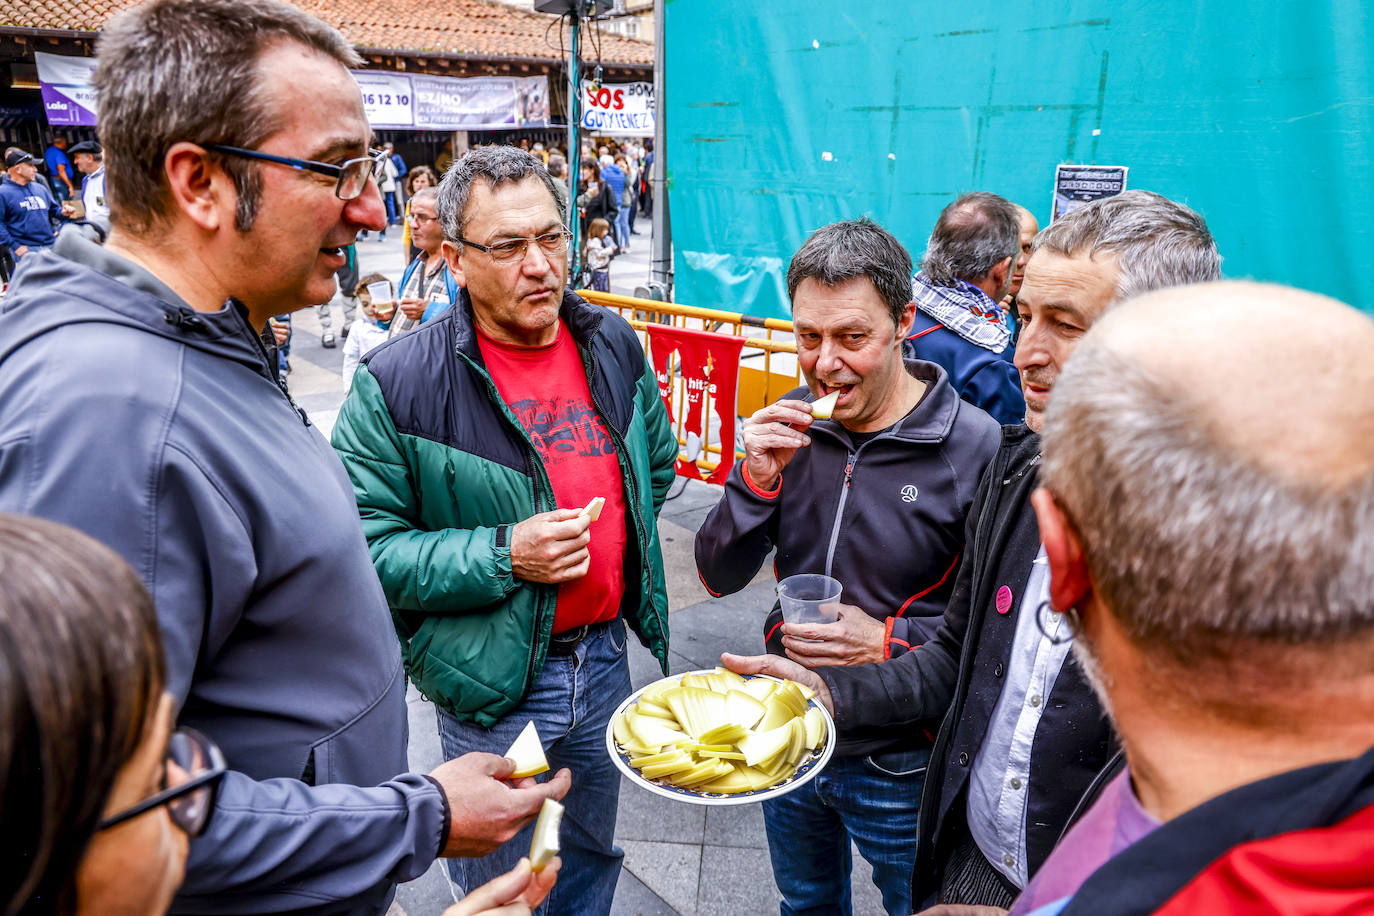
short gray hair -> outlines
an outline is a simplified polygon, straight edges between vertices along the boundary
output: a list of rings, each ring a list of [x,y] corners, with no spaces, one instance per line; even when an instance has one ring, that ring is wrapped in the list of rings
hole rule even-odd
[[[1095,590],[1135,645],[1190,669],[1244,645],[1282,646],[1333,642],[1374,624],[1374,474],[1366,473],[1338,487],[1288,480],[1221,443],[1195,405],[1199,393],[1179,390],[1179,383],[1120,354],[1088,335],[1056,382],[1044,425],[1042,484],[1051,492],[1079,535]]]
[[[1152,290],[1221,279],[1221,260],[1215,241],[1200,213],[1153,192],[1130,189],[1118,195],[1096,201],[1062,216],[1037,235],[1033,251],[1046,249],[1066,257],[1107,252],[1116,255],[1118,272],[1115,301],[1122,301]]]
[[[361,60],[343,36],[324,22],[278,0],[155,0],[114,17],[101,31],[97,46],[98,66],[93,78],[106,168],[106,186],[114,225],[143,233],[168,212],[165,154],[174,143],[185,141],[203,145],[213,143],[253,148],[281,128],[291,113],[275,111],[256,67],[262,52],[278,41],[293,41],[331,57],[345,67],[356,67]],[[240,232],[252,227],[261,191],[260,164],[214,153],[234,182],[238,197],[235,225]]]
[[[566,194],[538,157],[514,146],[490,145],[472,148],[462,159],[454,162],[440,183],[437,208],[445,236],[452,243],[463,237],[468,216],[466,210],[474,183],[481,178],[493,190],[504,184],[520,182],[531,176],[538,177],[552,197],[561,220],[566,216]]]
[[[949,287],[955,286],[955,279],[973,282],[983,280],[996,265],[1009,258],[1014,259],[1019,252],[1019,215],[1015,204],[995,194],[987,192],[972,192],[959,197],[942,211],[929,239],[921,268],[934,284]]]
[[[794,300],[797,289],[804,280],[813,279],[826,287],[835,287],[860,277],[868,279],[888,307],[895,326],[900,323],[907,304],[911,301],[911,284],[912,262],[909,253],[893,235],[866,216],[858,220],[841,221],[820,228],[807,239],[791,260],[786,277],[789,300]]]

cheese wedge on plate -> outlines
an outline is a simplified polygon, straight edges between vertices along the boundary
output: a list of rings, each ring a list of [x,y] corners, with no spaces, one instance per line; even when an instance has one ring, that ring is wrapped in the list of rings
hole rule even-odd
[[[817,399],[812,403],[811,408],[813,417],[817,419],[830,419],[832,415],[840,395],[840,391],[836,391]]]

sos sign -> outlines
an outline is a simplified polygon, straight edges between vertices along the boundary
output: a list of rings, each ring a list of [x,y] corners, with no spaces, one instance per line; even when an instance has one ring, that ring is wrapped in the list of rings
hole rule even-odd
[[[618,111],[623,110],[625,106],[625,90],[620,87],[613,87],[603,86],[598,89],[588,85],[586,103],[590,106],[607,110]]]
[[[597,85],[584,80],[582,87],[584,105],[580,121],[582,128],[602,133],[645,136],[653,133],[654,92],[652,83],[647,82],[620,84]]]

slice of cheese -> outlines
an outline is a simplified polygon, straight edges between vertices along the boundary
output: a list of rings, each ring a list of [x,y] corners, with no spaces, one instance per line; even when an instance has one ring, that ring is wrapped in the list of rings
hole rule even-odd
[[[542,806],[535,825],[530,853],[530,860],[533,871],[538,872],[548,865],[559,850],[559,832],[564,806],[552,799],[545,799]]]
[[[598,519],[606,500],[599,496],[592,499],[590,503],[582,510],[584,514],[588,515],[594,523]]]
[[[827,419],[831,418],[840,395],[840,391],[836,391],[817,399],[812,403],[811,408],[813,416],[817,419]]]
[[[521,778],[536,775],[547,771],[549,766],[543,750],[541,741],[534,724],[530,721],[504,755],[515,761],[516,767],[510,778]]]

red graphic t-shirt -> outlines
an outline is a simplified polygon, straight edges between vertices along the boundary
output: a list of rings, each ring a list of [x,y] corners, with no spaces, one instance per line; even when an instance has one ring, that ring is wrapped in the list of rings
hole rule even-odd
[[[590,528],[590,567],[585,577],[559,585],[554,626],[555,633],[616,617],[625,586],[626,515],[621,475],[613,441],[592,402],[585,370],[575,342],[560,319],[556,341],[543,347],[521,347],[497,341],[478,330],[479,348],[500,395],[529,434],[549,476],[559,508],[583,508],[597,495],[606,498],[604,509]]]

